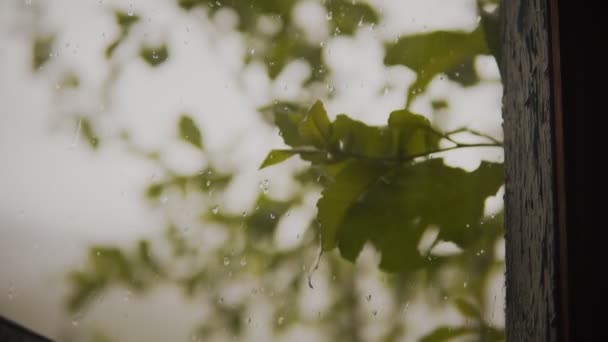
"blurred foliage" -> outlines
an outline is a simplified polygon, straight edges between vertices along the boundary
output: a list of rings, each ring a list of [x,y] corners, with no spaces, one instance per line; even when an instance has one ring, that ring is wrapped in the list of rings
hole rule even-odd
[[[151,66],[155,67],[161,64],[167,60],[168,56],[168,48],[164,45],[153,47],[147,46],[143,46],[140,51],[140,55],[143,60]]]
[[[133,25],[139,21],[139,17],[135,15],[131,12],[129,13],[125,13],[121,11],[115,10],[114,14],[116,22],[119,26],[120,30],[119,36],[111,43],[107,47],[105,51],[106,58],[111,58],[116,50],[123,42],[127,37],[130,29]]]
[[[201,134],[199,129],[194,122],[192,118],[184,114],[183,113],[179,120],[179,135],[181,139],[191,144],[200,149],[204,148],[203,147]]]
[[[99,140],[93,129],[89,119],[85,117],[81,117],[78,122],[79,128],[83,138],[89,145],[93,149],[97,149],[99,145]]]
[[[366,245],[378,251],[384,286],[394,305],[383,312],[381,341],[398,341],[408,330],[408,320],[402,317],[412,299],[422,294],[430,305],[449,305],[464,317],[461,325],[435,327],[420,340],[425,342],[442,341],[463,337],[484,341],[503,341],[505,332],[487,322],[489,309],[485,294],[492,274],[503,266],[494,250],[503,235],[501,213],[488,217],[484,215],[484,200],[496,194],[504,179],[501,163],[483,162],[472,172],[446,165],[436,154],[464,148],[501,146],[501,142],[487,135],[466,128],[443,133],[425,116],[411,111],[411,104],[436,78],[447,78],[465,87],[480,84],[475,62],[479,55],[496,55],[499,48],[496,0],[477,1],[478,26],[469,31],[424,31],[385,42],[384,65],[403,65],[417,74],[404,97],[404,106],[393,111],[385,126],[370,126],[343,113],[330,120],[321,101],[311,104],[311,97],[331,97],[329,83],[333,74],[323,58],[327,42],[335,37],[355,35],[363,26],[373,27],[382,23],[381,11],[364,1],[326,0],[319,3],[325,12],[328,37],[311,39],[293,16],[300,0],[177,0],[177,6],[186,14],[201,12],[213,18],[220,10],[230,10],[239,18],[235,28],[242,34],[245,44],[244,64],[262,62],[270,79],[275,80],[291,62],[301,60],[311,67],[303,88],[306,94],[290,101],[276,100],[258,109],[263,121],[278,128],[286,148],[271,150],[259,168],[277,165],[296,155],[307,165],[291,175],[298,188],[286,198],[274,198],[268,193],[269,181],[263,180],[253,206],[242,213],[220,208],[215,200],[235,185],[238,170],[222,168],[214,160],[214,152],[205,148],[202,130],[188,113],[181,114],[176,125],[177,138],[198,149],[208,163],[195,173],[178,173],[163,163],[160,151],[141,151],[133,147],[125,132],[123,141],[134,152],[162,169],[162,177],[152,180],[143,192],[150,205],[164,213],[166,228],[161,236],[149,236],[132,246],[91,246],[84,266],[68,275],[72,288],[66,305],[71,312],[81,312],[103,293],[119,286],[139,295],[160,284],[173,284],[187,297],[206,302],[213,314],[193,329],[192,341],[225,340],[227,336],[244,336],[258,318],[250,316],[251,308],[262,300],[272,303],[272,327],[277,335],[297,323],[317,328],[334,341],[365,341],[365,329],[373,323],[364,314],[373,300],[359,288],[360,278],[371,274],[356,264]],[[105,58],[116,65],[122,61],[111,59],[127,40],[139,47],[137,58],[156,68],[170,56],[169,44],[150,45],[129,33],[143,21],[131,11],[113,11],[119,34],[105,47]],[[307,195],[320,192],[316,215],[304,222],[306,227],[293,248],[279,248],[274,240],[283,222],[306,203]],[[317,278],[324,278],[330,292],[327,309],[313,318],[302,310],[301,298]],[[32,67],[37,70],[49,61],[54,43],[53,34],[35,38],[32,53]],[[92,149],[100,149],[95,116],[78,117],[79,133]],[[168,201],[199,201],[195,221],[187,224],[164,204]],[[232,283],[249,287],[250,295],[230,299],[223,296]],[[449,101],[435,98],[430,104],[434,111],[450,111]],[[79,87],[79,76],[70,72],[61,83],[67,87]],[[459,251],[447,254],[435,252],[446,241],[455,244]],[[478,138],[478,143],[462,143],[455,139],[456,133]],[[106,87],[112,87],[118,69],[114,68],[107,74]],[[209,231],[224,236],[219,242],[208,241]],[[436,231],[429,245],[421,249],[421,241]],[[97,331],[92,340],[110,340]],[[260,23],[271,22],[272,30]],[[329,90],[320,95],[319,88]]]
[[[38,70],[48,61],[52,54],[52,50],[53,44],[55,40],[55,36],[51,34],[52,35],[47,35],[39,36],[34,39],[32,51],[32,68],[34,71]]]

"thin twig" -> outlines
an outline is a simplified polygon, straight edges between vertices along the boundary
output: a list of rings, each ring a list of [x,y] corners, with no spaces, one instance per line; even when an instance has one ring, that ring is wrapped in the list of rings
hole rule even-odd
[[[308,275],[308,286],[312,289],[314,289],[312,282],[312,278],[313,274],[319,267],[320,261],[323,254],[323,241],[322,236],[323,235],[319,234],[320,242],[319,250],[314,264]]]

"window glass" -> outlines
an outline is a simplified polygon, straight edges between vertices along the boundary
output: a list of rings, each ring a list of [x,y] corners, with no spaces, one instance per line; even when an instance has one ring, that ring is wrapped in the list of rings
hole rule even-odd
[[[0,2],[0,238],[0,314],[58,341],[503,341],[504,263],[501,83],[495,55],[498,50],[497,0],[199,0],[135,1],[18,0]]]

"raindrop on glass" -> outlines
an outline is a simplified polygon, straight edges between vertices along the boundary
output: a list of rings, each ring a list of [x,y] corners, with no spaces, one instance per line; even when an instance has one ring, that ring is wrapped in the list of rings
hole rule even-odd
[[[217,205],[213,207],[212,210],[213,214],[218,214],[219,210],[219,206]]]
[[[368,302],[371,301],[372,297],[371,293],[370,295],[369,293],[366,297],[366,299]]]
[[[328,12],[327,12],[326,16],[326,20],[328,20],[328,21],[333,19],[333,13],[334,12],[330,11]]]
[[[243,257],[240,261],[240,265],[243,267],[247,265],[247,260]]]
[[[228,257],[224,257],[223,262],[224,266],[226,266],[230,265],[230,259]]]
[[[253,48],[249,48],[248,50],[248,54],[251,56],[253,56],[255,53],[255,49]]]
[[[277,321],[279,325],[282,325],[284,321],[284,317],[282,316],[280,316]]]

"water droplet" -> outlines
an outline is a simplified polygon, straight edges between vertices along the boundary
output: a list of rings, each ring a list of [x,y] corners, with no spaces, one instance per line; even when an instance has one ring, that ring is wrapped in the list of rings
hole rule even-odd
[[[470,228],[470,224],[466,224],[466,228]]]
[[[360,27],[362,27],[364,22],[363,21],[363,17],[361,17],[358,22],[357,26]]]
[[[231,265],[230,264],[230,260],[229,258],[225,256],[223,260],[224,267],[225,266]]]
[[[208,179],[205,184],[207,187],[210,187],[211,183],[210,179],[209,181]]]
[[[10,284],[8,290],[7,296],[8,296],[9,301],[15,298],[15,290],[14,285]]]
[[[481,16],[477,16],[476,21],[478,23],[480,23],[481,19],[482,19]]]
[[[408,311],[409,307],[409,301],[405,303],[403,310],[404,313]]]
[[[253,56],[255,53],[255,49],[253,48],[249,48],[248,50],[248,54],[251,56]]]
[[[463,287],[466,288],[467,288],[468,285],[466,281],[463,283]]]
[[[223,304],[224,300],[224,298],[223,297],[219,297],[218,302],[219,304]]]
[[[248,212],[244,211],[241,213],[241,215],[243,218],[246,217],[247,213]]]
[[[276,217],[274,213],[270,213],[270,217],[273,221]]]
[[[266,179],[262,182],[260,182],[259,187],[263,192],[265,194],[267,194],[269,189],[269,185],[270,183],[268,179]]]
[[[217,205],[215,205],[212,209],[212,211],[214,215],[217,214],[218,214],[219,210],[219,206]]]
[[[330,11],[328,12],[327,12],[326,16],[326,20],[328,20],[328,21],[333,19],[333,13],[334,12]]]
[[[252,320],[251,317],[248,317],[247,322],[249,324],[251,324]]]
[[[77,319],[73,319],[71,322],[74,327],[75,325],[75,327],[79,325],[79,321]]]
[[[152,54],[152,58],[154,59],[158,59],[159,57],[157,52],[155,51],[153,51]]]
[[[374,31],[375,27],[375,23],[371,23],[370,28],[371,31]]]
[[[247,265],[247,261],[246,258],[243,257],[240,261],[240,265],[243,267]]]
[[[129,5],[129,8],[127,14],[129,16],[133,16],[134,14],[133,7],[132,9],[132,5],[133,4]]]
[[[369,303],[371,301],[372,297],[371,293],[370,295],[369,293],[366,297],[366,299]]]
[[[164,196],[161,196],[159,200],[160,200],[161,204],[166,204],[168,201],[169,200],[167,196],[166,195],[162,195]]]
[[[282,325],[284,321],[284,317],[282,316],[280,316],[277,321],[279,325]]]
[[[320,47],[324,47],[325,46],[325,42],[323,41],[322,41],[319,43]]]
[[[448,298],[448,296],[444,296],[443,299],[443,300],[447,300]]]
[[[373,312],[372,312],[374,316],[376,316],[378,312],[378,310],[373,310]]]

